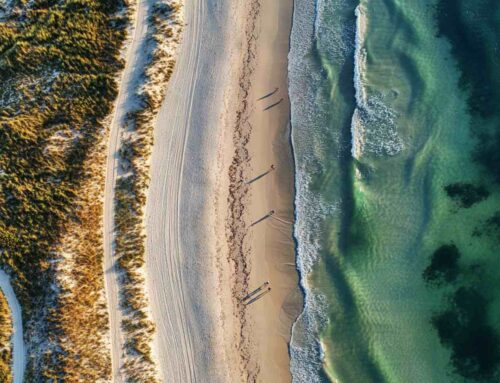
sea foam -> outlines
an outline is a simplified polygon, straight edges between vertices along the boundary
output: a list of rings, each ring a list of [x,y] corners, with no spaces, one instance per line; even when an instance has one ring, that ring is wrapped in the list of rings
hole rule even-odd
[[[338,210],[338,206],[334,203],[326,201],[319,193],[310,189],[312,178],[324,170],[324,164],[320,161],[331,149],[326,138],[337,140],[337,132],[332,132],[324,124],[328,119],[331,107],[329,99],[324,97],[320,89],[326,78],[325,69],[319,65],[317,60],[311,60],[311,51],[317,57],[322,55],[334,55],[339,60],[345,60],[349,51],[349,40],[335,34],[324,21],[331,9],[331,0],[319,0],[315,3],[302,0],[296,0],[289,58],[289,90],[291,102],[292,140],[296,169],[295,181],[296,189],[295,209],[296,215],[294,233],[297,243],[297,267],[300,274],[300,284],[305,297],[303,311],[294,324],[290,346],[291,362],[291,371],[294,382],[321,382],[320,372],[323,362],[324,352],[318,336],[328,323],[328,305],[326,297],[317,289],[308,283],[308,276],[317,262],[321,247],[320,238],[326,219]]]
[[[352,142],[351,153],[354,158],[359,159],[364,153],[368,153],[380,156],[387,155],[391,156],[400,152],[404,147],[403,142],[397,132],[396,122],[397,114],[384,101],[384,97],[380,94],[368,91],[367,84],[365,79],[367,52],[364,46],[366,36],[367,22],[366,14],[362,4],[355,9],[356,21],[354,64],[354,85],[356,102],[357,106],[352,118],[351,129]]]
[[[296,168],[295,183],[296,189],[295,208],[296,216],[294,230],[297,246],[297,266],[300,276],[300,284],[305,297],[303,311],[294,324],[290,346],[292,378],[294,382],[321,382],[323,362],[325,355],[320,339],[320,334],[328,324],[328,300],[318,288],[310,284],[308,279],[323,249],[322,239],[330,234],[324,232],[331,219],[340,214],[341,196],[332,196],[328,190],[323,192],[311,187],[316,179],[320,179],[332,169],[330,161],[334,161],[341,145],[339,129],[332,129],[331,121],[340,118],[332,115],[331,91],[337,86],[337,79],[332,68],[341,68],[354,58],[354,81],[356,106],[351,122],[352,144],[350,148],[354,157],[359,158],[364,153],[393,155],[402,149],[402,143],[396,132],[396,114],[385,105],[383,97],[369,90],[365,78],[367,52],[364,47],[366,20],[363,8],[359,7],[355,10],[356,23],[352,13],[353,5],[348,0],[295,0],[295,4],[289,56],[289,90],[291,105],[292,143]]]

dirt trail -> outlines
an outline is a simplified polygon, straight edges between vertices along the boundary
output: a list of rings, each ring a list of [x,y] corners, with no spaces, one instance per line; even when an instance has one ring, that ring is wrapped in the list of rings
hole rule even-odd
[[[13,331],[12,339],[13,355],[12,371],[13,377],[13,383],[22,383],[23,381],[26,362],[26,351],[23,336],[22,313],[20,305],[11,286],[9,276],[2,270],[0,270],[0,288],[3,292],[8,302],[12,317]]]
[[[142,73],[144,56],[141,49],[147,30],[147,18],[148,0],[139,0],[136,7],[136,13],[125,60],[125,66],[122,76],[115,109],[110,127],[104,201],[104,269],[106,293],[108,304],[110,327],[110,333],[112,368],[112,382],[117,383],[125,382],[121,372],[124,339],[121,329],[121,311],[119,303],[119,285],[113,250],[114,236],[114,222],[113,218],[114,212],[115,184],[118,172],[118,150],[120,139],[120,132],[124,116],[130,110],[129,106],[133,99],[133,95],[138,75]]]

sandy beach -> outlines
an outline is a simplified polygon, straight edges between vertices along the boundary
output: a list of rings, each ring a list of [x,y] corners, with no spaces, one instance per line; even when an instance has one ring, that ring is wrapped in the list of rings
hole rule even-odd
[[[231,381],[226,361],[219,318],[222,311],[218,294],[218,277],[215,264],[216,249],[213,234],[214,217],[212,213],[215,188],[216,149],[222,132],[219,118],[224,105],[224,91],[228,79],[224,74],[230,71],[230,61],[226,59],[236,44],[229,37],[227,16],[232,10],[230,1],[217,1],[191,0],[186,2],[184,11],[186,23],[178,53],[176,69],[169,83],[167,93],[156,124],[151,165],[151,180],[146,209],[146,272],[152,315],[157,328],[154,346],[157,356],[159,369],[164,382],[182,382]]]
[[[249,239],[251,248],[250,257],[252,268],[250,278],[251,289],[265,279],[270,280],[272,287],[271,294],[251,307],[248,312],[253,322],[252,333],[256,340],[255,344],[260,373],[258,381],[286,382],[291,380],[289,365],[288,344],[290,340],[291,328],[302,307],[302,297],[298,287],[298,276],[295,265],[294,244],[292,238],[294,183],[293,161],[290,142],[290,115],[288,93],[287,74],[289,43],[292,15],[292,1],[270,1],[261,2],[261,26],[257,33],[256,64],[249,97],[253,102],[253,106],[250,121],[253,127],[249,145],[251,159],[250,168],[251,178],[272,164],[276,169],[263,179],[252,183],[249,218],[253,221],[267,210],[275,210],[275,215],[267,221],[252,228]],[[279,88],[273,96],[260,101],[255,101],[273,89]]]
[[[228,111],[229,122],[233,118],[231,143],[225,142],[230,164],[228,186],[229,190],[225,228],[228,245],[229,270],[226,275],[232,284],[233,321],[235,329],[232,342],[238,344],[241,373],[244,381],[290,381],[288,346],[292,324],[299,312],[302,304],[295,264],[294,246],[292,238],[293,206],[293,163],[290,142],[289,106],[287,83],[287,58],[292,15],[292,1],[253,1],[245,11],[247,15],[244,48],[242,52],[237,103],[234,107],[233,115]],[[271,290],[256,301],[241,303],[241,299],[267,281]]]
[[[301,306],[292,235],[293,205],[293,166],[289,136],[289,104],[287,96],[287,59],[292,7],[292,1],[263,0],[240,5],[226,0],[209,1],[187,0],[185,4],[186,25],[176,67],[155,130],[155,141],[151,165],[151,181],[146,212],[147,257],[146,261],[147,281],[152,313],[157,329],[154,347],[163,381],[204,382],[290,381],[288,346],[292,323]],[[270,281],[271,292],[247,306],[240,299],[265,281]],[[276,213],[252,227],[253,223],[271,210]],[[253,182],[249,181],[270,169],[271,164],[276,168]],[[263,100],[257,100],[277,88],[276,92]]]

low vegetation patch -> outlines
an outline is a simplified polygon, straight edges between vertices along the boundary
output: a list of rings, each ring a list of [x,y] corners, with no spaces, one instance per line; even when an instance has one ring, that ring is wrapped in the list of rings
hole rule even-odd
[[[146,201],[146,193],[149,183],[149,163],[153,140],[154,121],[165,95],[167,84],[172,74],[175,63],[175,49],[178,45],[183,23],[180,3],[174,0],[156,3],[150,10],[148,37],[145,50],[151,54],[144,69],[143,82],[136,95],[139,107],[127,114],[123,129],[124,134],[120,146],[120,158],[121,174],[115,186],[115,250],[122,273],[122,307],[125,313],[122,324],[126,337],[125,347],[126,351],[125,372],[129,382],[157,382],[156,370],[151,351],[151,342],[155,327],[148,314],[148,303],[145,292],[143,269],[145,258],[144,209]]]
[[[27,382],[105,382],[110,378],[110,357],[107,343],[108,325],[103,287],[102,251],[102,200],[107,118],[117,93],[116,75],[123,66],[119,54],[126,34],[125,27],[128,21],[127,4],[122,1],[98,0],[13,0],[0,22],[0,160],[0,263],[12,276],[16,293],[22,304],[28,350]]]
[[[11,367],[12,357],[12,350],[11,337],[13,332],[11,312],[5,296],[0,289],[0,383],[12,383],[12,377]]]

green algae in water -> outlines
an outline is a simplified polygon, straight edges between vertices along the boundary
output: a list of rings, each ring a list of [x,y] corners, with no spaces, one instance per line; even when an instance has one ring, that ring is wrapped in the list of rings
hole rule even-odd
[[[460,255],[458,248],[453,244],[448,245],[443,245],[435,251],[432,257],[430,265],[423,271],[423,277],[426,282],[437,286],[455,281],[459,273],[458,262]]]
[[[489,191],[482,185],[478,186],[468,183],[458,182],[445,186],[444,189],[450,198],[456,201],[461,207],[468,208],[477,203],[478,203],[489,197]]]

